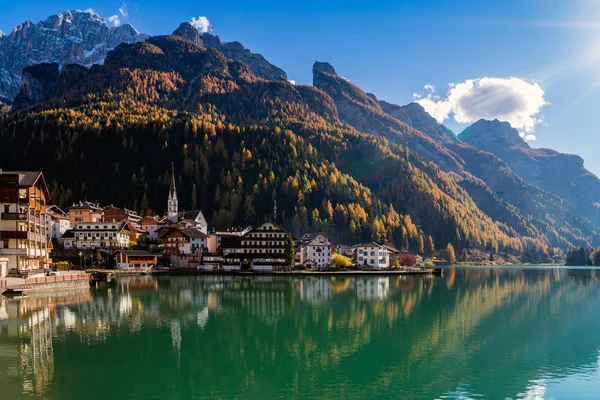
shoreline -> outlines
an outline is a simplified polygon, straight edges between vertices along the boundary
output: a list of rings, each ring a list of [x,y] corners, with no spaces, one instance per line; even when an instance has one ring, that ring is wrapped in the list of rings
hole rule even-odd
[[[145,273],[141,273],[135,272],[130,274],[124,273],[116,273],[115,276],[124,275],[136,275],[169,276],[203,275],[226,276],[364,276],[368,275],[387,276],[429,275],[443,275],[443,268],[426,268],[426,269],[378,271],[374,270],[322,271],[250,271],[208,271],[183,269],[162,270],[152,271]]]

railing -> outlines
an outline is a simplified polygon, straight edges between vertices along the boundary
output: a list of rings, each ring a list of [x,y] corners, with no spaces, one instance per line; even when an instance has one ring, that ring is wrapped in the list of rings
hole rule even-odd
[[[28,239],[28,232],[26,231],[0,231],[0,239]]]
[[[0,248],[0,255],[28,255],[28,249],[24,248]]]
[[[28,278],[24,281],[26,285],[39,284],[55,283],[75,281],[80,281],[85,280],[89,281],[90,277],[90,274],[64,274],[66,275],[53,276],[49,276],[33,278]]]
[[[2,213],[0,216],[1,220],[20,221],[27,220],[27,214],[25,213],[12,213],[8,212],[10,213]]]

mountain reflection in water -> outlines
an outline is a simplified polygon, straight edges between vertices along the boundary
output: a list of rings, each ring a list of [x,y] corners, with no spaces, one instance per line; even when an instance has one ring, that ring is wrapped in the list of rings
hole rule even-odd
[[[271,398],[275,397],[296,398],[331,397],[354,398],[595,398],[600,391],[598,352],[600,341],[600,270],[458,268],[446,270],[443,277],[287,277],[265,276],[242,278],[226,276],[154,277],[146,276],[119,278],[114,286],[88,291],[13,299],[0,298],[0,386],[8,398],[103,399]]]

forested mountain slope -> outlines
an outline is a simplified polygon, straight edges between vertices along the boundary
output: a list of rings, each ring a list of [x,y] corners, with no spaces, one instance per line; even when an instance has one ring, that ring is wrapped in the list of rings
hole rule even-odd
[[[475,247],[517,254],[524,248],[547,251],[547,245],[587,244],[598,235],[569,224],[549,227],[503,200],[481,180],[463,171],[463,160],[425,134],[377,110],[376,103],[368,105],[399,127],[385,136],[362,133],[347,124],[331,96],[317,88],[258,78],[246,64],[228,59],[219,52],[172,35],[153,37],[135,44],[122,44],[109,54],[103,65],[90,68],[65,68],[43,102],[0,118],[1,161],[2,168],[43,169],[50,184],[53,198],[59,205],[85,198],[132,207],[144,212],[165,210],[169,165],[175,161],[182,208],[202,208],[216,227],[253,223],[272,214],[273,202],[277,200],[279,221],[294,231],[325,230],[335,241],[390,240],[402,248],[421,250],[431,235],[438,247],[450,241],[458,248]],[[459,172],[445,172],[419,152],[407,147],[412,138],[425,138],[424,148],[442,151],[442,157]],[[501,219],[484,213],[497,209],[506,215]],[[478,207],[473,199],[492,203]]]

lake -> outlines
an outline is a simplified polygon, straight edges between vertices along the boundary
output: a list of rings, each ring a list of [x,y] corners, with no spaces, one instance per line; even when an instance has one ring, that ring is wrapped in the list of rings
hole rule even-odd
[[[412,399],[597,399],[600,394],[600,270],[567,269],[483,268],[448,268],[441,277],[362,276],[358,277],[290,277],[264,276],[244,278],[221,276],[158,277],[142,276],[120,278],[110,287],[18,299],[0,298],[0,399],[7,399],[230,399],[389,398]]]

